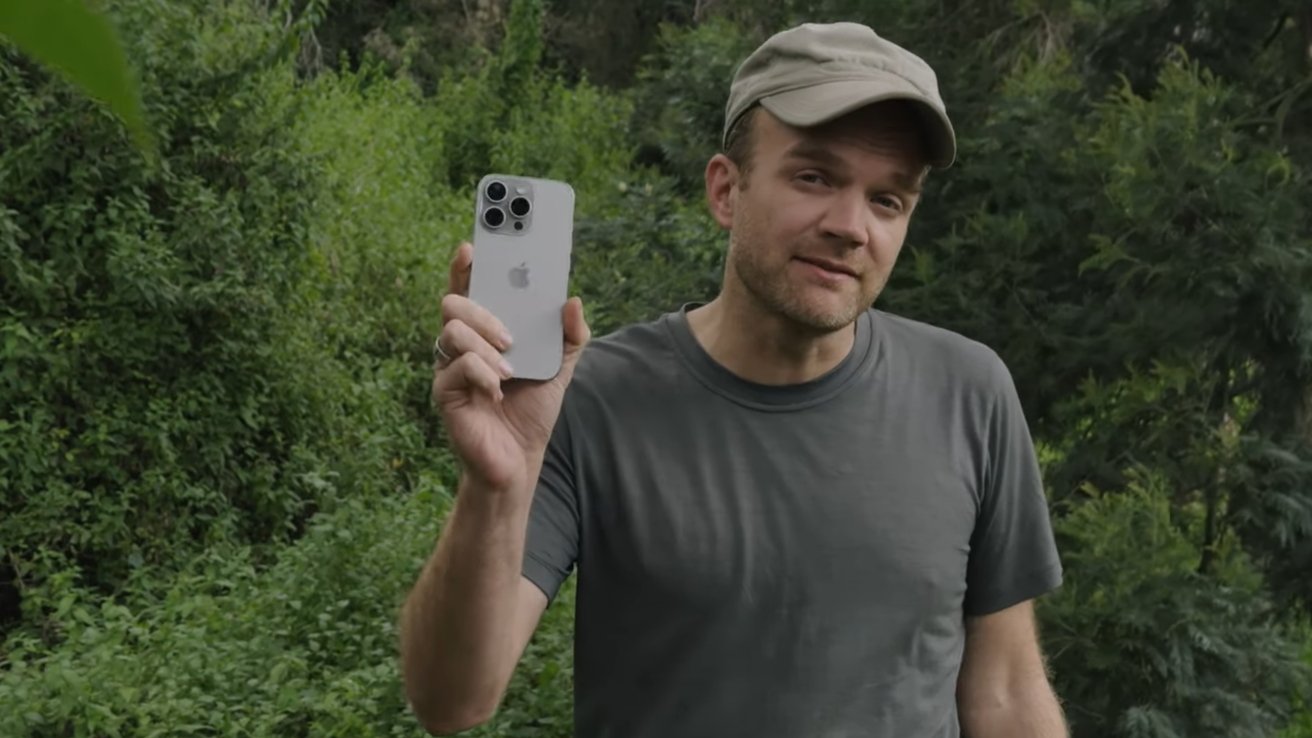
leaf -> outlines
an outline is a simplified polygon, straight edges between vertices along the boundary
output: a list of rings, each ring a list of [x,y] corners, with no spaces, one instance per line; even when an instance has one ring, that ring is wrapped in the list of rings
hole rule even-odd
[[[129,67],[120,41],[112,25],[102,13],[89,7],[83,0],[2,0],[0,4],[0,35],[38,61],[59,72],[90,95],[103,101],[125,124],[142,150],[153,157],[154,143],[146,127],[138,82]]]

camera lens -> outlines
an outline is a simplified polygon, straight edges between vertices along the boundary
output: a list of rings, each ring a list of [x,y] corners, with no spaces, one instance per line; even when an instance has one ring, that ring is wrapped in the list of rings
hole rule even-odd
[[[498,207],[489,207],[484,214],[484,222],[491,228],[498,228],[505,222],[505,213]]]
[[[523,217],[527,215],[531,208],[531,202],[526,198],[521,196],[513,199],[510,203],[509,207],[512,214],[517,217]]]
[[[494,202],[499,202],[504,199],[507,193],[507,189],[505,185],[499,181],[493,181],[486,187],[485,194],[487,199]]]

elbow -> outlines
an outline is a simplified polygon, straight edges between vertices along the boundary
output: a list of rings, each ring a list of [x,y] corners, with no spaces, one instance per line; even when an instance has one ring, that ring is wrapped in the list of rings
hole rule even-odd
[[[431,678],[423,679],[407,673],[403,677],[408,706],[422,728],[430,735],[447,736],[458,734],[480,726],[492,719],[499,705],[500,695],[489,692],[478,694],[468,689],[468,684],[457,686],[448,680]]]
[[[490,716],[435,716],[430,719],[420,719],[420,726],[429,734],[435,736],[452,736],[476,728],[487,722]]]
[[[416,639],[408,621],[402,621],[401,650],[399,668],[403,691],[408,708],[424,731],[435,736],[456,735],[476,728],[490,721],[498,710],[509,682],[509,675],[502,675],[498,669],[473,665],[467,655],[438,647],[427,639]]]
[[[478,727],[489,721],[495,713],[495,708],[489,709],[477,706],[448,706],[418,703],[411,699],[410,706],[420,725],[429,734],[435,736],[452,736]]]

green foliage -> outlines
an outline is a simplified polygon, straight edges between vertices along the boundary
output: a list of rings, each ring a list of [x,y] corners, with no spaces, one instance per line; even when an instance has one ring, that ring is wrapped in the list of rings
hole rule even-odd
[[[370,444],[385,449],[398,432],[428,432],[429,343],[438,323],[438,307],[448,259],[456,243],[468,233],[466,207],[440,186],[446,143],[439,121],[410,82],[384,77],[374,68],[355,73],[325,73],[307,85],[293,135],[315,169],[316,200],[306,238],[312,264],[307,281],[307,295],[317,336],[341,361],[366,372],[361,377],[372,384],[369,373],[394,378],[378,386],[400,402],[408,417],[355,416],[369,431]],[[406,475],[414,465],[410,453],[393,453],[395,468]]]
[[[212,543],[285,541],[344,485],[355,494],[388,488],[399,451],[422,441],[419,432],[389,400],[396,391],[395,373],[350,369],[317,334],[305,286],[311,263],[305,246],[315,202],[310,166],[288,134],[297,111],[291,71],[268,54],[281,38],[265,19],[235,6],[202,10],[143,2],[122,7],[122,20],[143,29],[133,42],[148,82],[148,104],[161,123],[162,166],[149,170],[98,108],[19,56],[0,57],[0,97],[15,102],[0,109],[0,346],[4,357],[0,391],[4,432],[0,437],[0,535],[6,555],[0,582],[28,588],[66,567],[78,567],[87,586],[111,590],[137,568],[169,565]],[[29,600],[25,616],[37,623],[42,615]],[[3,621],[19,614],[6,602]]]
[[[1306,693],[1295,695],[1294,703],[1298,710],[1291,721],[1279,735],[1279,738],[1312,738],[1312,690]],[[1302,653],[1302,660],[1307,669],[1312,670],[1312,620],[1305,619],[1300,629],[1303,646]]]
[[[1292,712],[1294,696],[1312,687],[1312,671],[1299,661],[1292,634],[1280,626],[1258,576],[1232,537],[1222,543],[1214,577],[1197,573],[1198,548],[1183,533],[1176,516],[1185,515],[1184,529],[1194,530],[1199,524],[1197,510],[1173,511],[1166,479],[1149,476],[1134,480],[1123,493],[1098,493],[1059,520],[1056,527],[1068,581],[1056,595],[1041,601],[1045,646],[1075,736],[1122,736],[1138,738],[1172,738],[1201,735],[1266,736],[1286,724]]]
[[[494,157],[493,144],[499,133],[515,126],[511,118],[521,109],[531,111],[535,102],[540,102],[549,80],[539,68],[542,52],[540,37],[543,10],[541,0],[513,0],[503,40],[495,54],[485,51],[475,55],[469,64],[456,66],[447,70],[438,83],[441,115],[444,130],[452,144],[446,151],[447,182],[456,189],[471,186],[486,173]]]
[[[523,90],[535,80],[543,53],[542,28],[544,9],[542,0],[510,0],[510,9],[504,37],[500,46],[497,62],[497,72],[499,80],[499,92],[508,98],[511,104],[515,103],[515,94]]]
[[[488,170],[507,172],[533,172],[537,175],[569,182],[576,192],[576,208],[585,216],[606,199],[603,193],[624,176],[632,154],[626,124],[631,107],[626,97],[607,93],[586,83],[567,85],[558,79],[539,78],[522,87],[516,105],[500,129],[487,132],[491,143]],[[588,146],[580,146],[579,141],[588,141]]]
[[[603,212],[581,219],[576,228],[574,283],[585,301],[592,329],[599,335],[636,321],[653,319],[688,302],[713,299],[720,283],[723,254],[727,246],[727,237],[710,218],[701,204],[682,201],[672,179],[641,175],[629,180],[620,180],[604,198],[610,204]]]
[[[175,126],[209,130],[204,145],[171,150],[168,165],[158,176],[147,173],[133,153],[117,146],[118,132],[88,104],[14,57],[6,57],[0,72],[5,97],[19,103],[4,108],[1,201],[7,224],[3,243],[5,371],[3,404],[13,431],[6,434],[1,537],[21,567],[34,552],[46,547],[87,563],[92,581],[117,581],[130,560],[154,563],[195,541],[245,528],[264,537],[286,532],[310,497],[291,480],[308,470],[297,424],[319,425],[326,419],[315,416],[314,385],[284,371],[291,364],[312,359],[292,327],[278,320],[279,304],[288,294],[301,260],[295,247],[307,201],[273,194],[300,189],[299,170],[274,146],[252,146],[257,138],[276,134],[276,126],[253,127],[246,121],[190,120],[177,94]],[[248,88],[224,99],[239,106],[267,106],[263,92]]]
[[[639,101],[634,114],[634,127],[643,145],[652,148],[664,170],[679,180],[684,196],[698,196],[703,188],[703,173],[708,159],[720,149],[725,103],[736,66],[760,39],[746,34],[736,26],[720,19],[689,28],[667,25],[660,29],[657,50],[645,59],[639,71],[636,87]]]
[[[1254,551],[1265,562],[1279,562],[1295,544],[1312,534],[1312,497],[1306,451],[1288,442],[1301,422],[1299,405],[1312,335],[1306,287],[1312,266],[1312,242],[1299,224],[1306,178],[1279,149],[1244,136],[1233,122],[1241,113],[1243,99],[1196,65],[1183,61],[1165,68],[1152,102],[1123,91],[1106,103],[1087,139],[1092,160],[1102,173],[1101,193],[1108,205],[1092,213],[1092,254],[1081,265],[1082,282],[1102,301],[1085,300],[1082,309],[1086,340],[1093,339],[1122,365],[1105,369],[1119,374],[1127,364],[1189,356],[1179,389],[1194,399],[1174,412],[1177,432],[1137,432],[1114,443],[1116,453],[1135,446],[1137,457],[1160,468],[1173,468],[1182,487],[1207,487],[1209,478],[1229,488],[1229,512]],[[1237,455],[1197,458],[1191,469],[1181,464],[1182,446],[1202,446],[1229,421],[1242,420],[1237,432],[1245,439]],[[1233,405],[1246,396],[1257,409],[1239,419]],[[1271,566],[1278,587],[1290,588],[1289,573]]]
[[[428,408],[429,352],[451,249],[472,232],[472,185],[489,170],[566,179],[578,193],[573,279],[597,335],[715,294],[727,238],[705,211],[701,176],[720,135],[724,96],[734,67],[754,43],[794,20],[864,20],[935,64],[960,136],[959,166],[933,175],[882,307],[964,332],[999,349],[1017,378],[1053,490],[1067,586],[1041,605],[1046,645],[1077,736],[1312,735],[1309,635],[1295,608],[1312,600],[1312,463],[1308,462],[1311,244],[1306,40],[1312,27],[1292,6],[1244,6],[1225,0],[1056,5],[1022,0],[955,7],[851,0],[636,4],[586,19],[578,2],[490,0],[451,6],[412,0],[383,4],[117,1],[108,10],[125,37],[161,157],[153,169],[130,147],[118,120],[20,52],[0,51],[0,492],[0,735],[419,735],[396,676],[395,610],[436,537],[454,472]],[[572,583],[548,612],[497,717],[471,736],[570,736]]]
[[[142,148],[153,152],[154,143],[148,132],[143,113],[138,83],[126,59],[115,28],[99,9],[88,6],[84,0],[8,0],[0,6],[0,36],[30,56],[56,70],[91,95],[102,100],[119,116]]]
[[[52,613],[48,627],[58,630],[64,645],[52,651],[35,638],[19,635],[8,640],[8,667],[0,673],[0,704],[22,706],[0,712],[0,734],[8,736],[113,735],[392,736],[423,736],[405,702],[399,684],[396,650],[398,608],[438,533],[438,524],[449,503],[436,477],[421,476],[414,495],[376,499],[351,498],[330,514],[321,515],[298,542],[283,549],[269,567],[257,567],[255,553],[243,547],[215,546],[164,587],[131,588],[118,598],[98,600],[63,577],[53,579],[31,595]],[[572,585],[546,616],[496,720],[470,735],[568,737],[572,718],[569,699]]]

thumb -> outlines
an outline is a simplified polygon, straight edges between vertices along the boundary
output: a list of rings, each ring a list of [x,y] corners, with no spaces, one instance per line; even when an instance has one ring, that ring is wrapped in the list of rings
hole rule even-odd
[[[566,356],[576,355],[591,338],[591,331],[585,317],[581,299],[577,297],[571,297],[563,308],[563,324],[565,347]]]
[[[562,384],[568,384],[584,348],[591,337],[591,331],[585,319],[581,298],[574,297],[569,299],[563,308],[564,353],[561,368],[556,377]]]

